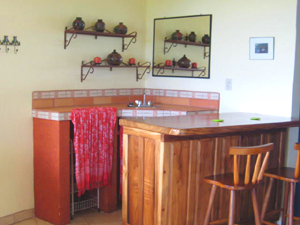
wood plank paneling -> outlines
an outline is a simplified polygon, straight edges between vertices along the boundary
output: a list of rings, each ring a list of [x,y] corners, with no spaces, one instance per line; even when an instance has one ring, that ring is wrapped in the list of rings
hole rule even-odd
[[[128,169],[128,204],[123,203],[123,207],[128,207],[129,225],[196,225],[203,224],[208,202],[211,185],[203,182],[203,177],[214,174],[233,172],[233,157],[229,155],[229,149],[233,146],[250,146],[262,144],[268,142],[273,142],[275,145],[274,153],[270,155],[271,162],[268,167],[276,167],[284,161],[279,159],[284,153],[285,131],[273,130],[263,131],[255,133],[242,133],[239,135],[221,135],[220,137],[202,138],[190,140],[188,136],[183,140],[175,140],[163,142],[164,139],[159,137],[158,133],[151,132],[151,136],[145,133],[133,132],[129,129],[127,130],[130,132],[128,146],[128,163],[126,164]],[[237,221],[247,220],[253,216],[251,197],[251,193],[246,191],[237,192],[236,199],[236,217]],[[228,217],[228,213],[230,194],[228,190],[217,190],[216,196],[211,216],[212,219],[220,219]],[[268,209],[274,208],[280,197],[279,186],[276,186],[274,194],[275,197],[272,204]],[[257,188],[258,202],[261,205],[264,188]],[[243,173],[245,169],[245,160],[239,160],[239,170]],[[255,157],[251,161],[251,167],[254,167]],[[125,170],[125,179],[127,171]]]
[[[143,159],[144,167],[144,178],[143,176],[144,188],[143,192],[144,197],[144,201],[143,204],[147,207],[143,207],[143,224],[151,225],[155,225],[154,220],[154,211],[155,197],[154,193],[155,183],[155,151],[155,140],[145,139],[144,156],[144,161]]]
[[[171,197],[172,199],[170,208],[171,212],[171,217],[173,221],[171,224],[176,225],[186,224],[187,211],[186,213],[187,203],[187,195],[189,163],[189,141],[183,141],[181,142],[176,142],[172,144],[172,150],[173,156],[172,165],[171,170],[172,168],[172,173],[171,180],[172,178],[171,187],[172,192]]]
[[[141,159],[142,155],[140,153],[144,151],[141,149],[142,143],[142,138],[135,136],[129,136],[129,142],[130,150],[128,153],[128,209],[128,218],[129,224],[142,224],[142,207],[141,203],[142,193],[141,191],[142,189],[141,185],[143,184],[143,180],[141,180],[141,176],[142,176],[141,172],[143,169],[141,163]]]

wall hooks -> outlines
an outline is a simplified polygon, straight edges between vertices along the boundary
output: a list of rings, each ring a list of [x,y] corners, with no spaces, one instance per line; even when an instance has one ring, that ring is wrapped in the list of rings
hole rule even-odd
[[[17,36],[13,36],[13,38],[12,42],[10,42],[7,35],[4,35],[4,38],[2,42],[0,40],[0,45],[4,45],[5,47],[5,52],[8,53],[9,51],[8,45],[9,46],[14,46],[14,53],[16,54],[18,51],[19,50],[15,47],[20,46],[20,42],[17,40]]]
[[[20,42],[17,40],[17,36],[13,36],[13,40],[10,44],[10,45],[14,46],[14,52],[15,54],[18,52],[18,48],[17,50],[16,46],[20,46]]]

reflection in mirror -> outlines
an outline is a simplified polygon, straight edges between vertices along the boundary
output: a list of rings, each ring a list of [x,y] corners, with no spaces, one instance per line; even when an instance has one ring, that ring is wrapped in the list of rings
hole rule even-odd
[[[153,57],[152,70],[153,76],[168,77],[206,78],[210,78],[210,60],[211,56],[210,52],[211,48],[211,31],[212,15],[198,15],[196,16],[175,17],[165,18],[160,18],[154,19]]]

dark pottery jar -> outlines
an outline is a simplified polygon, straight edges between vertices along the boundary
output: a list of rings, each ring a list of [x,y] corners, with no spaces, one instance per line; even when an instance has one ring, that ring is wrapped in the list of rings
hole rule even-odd
[[[186,56],[185,54],[181,59],[179,59],[177,63],[180,68],[189,68],[191,66],[191,62]]]
[[[85,22],[83,21],[81,17],[75,17],[77,18],[73,21],[73,25],[72,23],[74,29],[77,30],[83,30],[85,26]]]
[[[127,32],[127,27],[121,22],[120,21],[119,25],[115,26],[114,31],[116,34],[126,34]]]
[[[205,44],[210,44],[210,38],[206,33],[202,38],[202,43]]]
[[[172,36],[172,40],[183,40],[184,37],[182,33],[178,30],[177,30],[172,34],[171,38]]]
[[[98,19],[98,20],[95,24],[95,30],[98,32],[103,32],[105,29],[105,23],[101,20],[103,19]]]
[[[191,42],[196,42],[197,36],[195,33],[195,32],[192,31],[188,36],[188,40]]]
[[[114,50],[114,51],[107,56],[107,61],[109,65],[112,65],[117,66],[121,64],[122,60],[123,60],[121,55]]]

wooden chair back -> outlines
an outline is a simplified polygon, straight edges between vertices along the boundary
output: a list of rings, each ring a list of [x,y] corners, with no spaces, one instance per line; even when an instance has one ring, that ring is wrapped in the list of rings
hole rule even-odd
[[[300,174],[300,143],[295,143],[294,148],[294,149],[298,151],[297,154],[296,163],[295,167],[294,176],[295,178],[299,178]]]
[[[267,166],[267,164],[270,152],[273,148],[274,144],[273,143],[269,143],[264,145],[245,147],[231,147],[229,153],[230,155],[234,155],[234,185],[240,184],[239,183],[239,158],[242,156],[246,156],[247,158],[245,170],[244,184],[246,185],[249,184],[250,180],[251,172],[251,155],[257,155],[257,156],[251,182],[254,184],[262,180],[263,176],[263,174]],[[263,156],[264,153],[266,153],[264,157],[263,159]],[[300,159],[299,162],[300,164]]]

